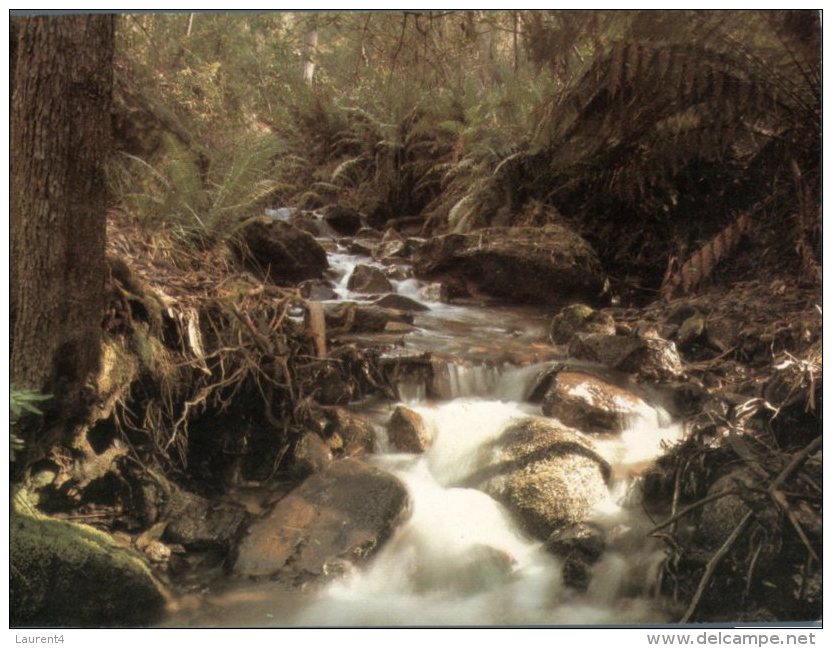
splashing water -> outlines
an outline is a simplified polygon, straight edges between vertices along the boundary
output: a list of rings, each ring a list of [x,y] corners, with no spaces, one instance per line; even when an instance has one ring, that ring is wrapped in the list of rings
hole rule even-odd
[[[509,424],[536,411],[530,404],[463,397],[437,406],[427,404],[412,406],[434,430],[434,443],[424,455],[387,454],[379,457],[377,463],[403,480],[412,500],[412,514],[366,569],[353,571],[348,577],[323,589],[316,600],[292,620],[299,625],[482,625],[583,624],[660,621],[661,615],[647,595],[664,554],[631,532],[645,523],[619,503],[626,493],[627,482],[618,482],[607,500],[598,505],[593,520],[608,532],[611,547],[595,566],[587,593],[580,594],[563,585],[560,561],[546,552],[541,543],[526,536],[508,511],[483,492],[458,486],[469,475],[483,466],[478,463],[479,449],[498,437]],[[639,433],[652,441],[663,432],[647,430],[643,421],[617,443],[626,447]],[[608,456],[628,456],[627,450],[610,441],[603,452]],[[524,371],[509,375],[518,382],[533,372]],[[509,392],[519,388],[511,379],[503,380]],[[675,438],[679,430],[664,428],[665,437]]]
[[[563,584],[561,560],[545,551],[543,543],[528,536],[509,512],[484,492],[461,486],[467,477],[482,467],[483,449],[516,420],[541,413],[539,406],[526,402],[540,368],[533,359],[520,365],[506,360],[506,350],[527,348],[544,337],[546,314],[514,309],[481,309],[436,303],[416,318],[417,330],[405,341],[409,349],[439,351],[452,360],[434,362],[434,384],[404,383],[398,385],[400,398],[421,416],[433,433],[433,444],[422,456],[392,452],[382,430],[378,446],[383,450],[370,461],[397,476],[409,490],[411,514],[369,563],[324,586],[290,593],[274,584],[234,584],[221,602],[210,607],[210,625],[342,626],[491,625],[581,625],[661,622],[665,620],[652,592],[665,554],[646,534],[651,525],[637,507],[627,506],[627,496],[640,469],[662,452],[662,444],[680,439],[683,431],[662,411],[645,404],[620,434],[592,435],[598,451],[614,468],[609,497],[596,506],[590,520],[604,530],[608,547],[593,568],[587,592],[579,592]],[[368,258],[338,252],[329,256],[337,293],[343,298],[367,299],[353,294],[345,287],[353,268],[360,263],[384,267]],[[399,294],[420,300],[421,282],[411,279],[392,282]],[[429,393],[445,402],[427,402]]]

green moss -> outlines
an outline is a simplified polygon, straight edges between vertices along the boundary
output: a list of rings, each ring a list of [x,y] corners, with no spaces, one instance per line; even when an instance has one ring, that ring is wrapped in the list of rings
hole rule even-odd
[[[158,355],[163,352],[162,344],[158,339],[150,335],[146,327],[137,327],[133,333],[131,341],[131,347],[138,358],[142,366],[151,372],[156,372],[157,359]]]
[[[586,320],[592,316],[595,311],[590,307],[580,303],[576,303],[562,309],[558,315],[552,321],[550,332],[550,337],[555,344],[566,344]]]
[[[697,312],[685,320],[678,331],[677,340],[679,345],[683,346],[693,342],[702,336],[705,330],[705,318],[702,314]]]
[[[147,565],[139,554],[122,548],[108,535],[91,527],[45,517],[34,512],[23,494],[15,495],[15,508],[10,521],[11,574],[10,579],[10,612],[12,625],[75,626],[85,627],[142,625],[152,623],[164,607],[165,599]]]

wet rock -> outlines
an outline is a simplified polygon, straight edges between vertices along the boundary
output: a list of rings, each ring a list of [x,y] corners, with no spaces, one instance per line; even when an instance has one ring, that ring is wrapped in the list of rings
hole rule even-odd
[[[625,429],[628,423],[648,407],[644,401],[627,390],[587,374],[576,372],[560,372],[554,378],[544,397],[542,410],[544,415],[556,418],[564,424],[578,429],[584,432],[617,432]]]
[[[294,456],[294,465],[295,469],[299,474],[304,475],[314,474],[323,470],[331,463],[333,458],[329,447],[318,435],[312,432],[305,432],[295,445]]]
[[[607,483],[610,476],[610,466],[596,451],[591,441],[584,435],[561,427],[552,421],[537,417],[530,417],[519,421],[505,430],[501,437],[484,449],[482,458],[484,467],[466,480],[466,485],[483,490],[507,507],[533,536],[545,540],[555,531],[567,525],[582,521],[588,516],[593,506],[608,495]]]
[[[544,227],[492,227],[465,234],[451,234],[432,238],[418,248],[413,255],[414,268],[417,276],[429,278],[442,276],[459,278],[475,286],[481,292],[515,302],[545,304],[560,303],[569,298],[595,299],[601,291],[604,282],[600,263],[594,251],[587,242],[571,230],[559,225],[548,225]]]
[[[328,281],[315,279],[301,282],[298,287],[301,295],[306,299],[314,301],[321,301],[334,300],[338,299],[338,295]]]
[[[431,302],[440,302],[447,303],[450,297],[448,288],[444,284],[437,282],[426,284],[420,291],[420,297],[426,301]]]
[[[390,260],[407,256],[409,252],[409,247],[403,236],[390,227],[384,234],[374,252],[375,259],[384,260]]]
[[[193,550],[212,549],[227,550],[232,544],[247,515],[244,507],[230,502],[213,501],[175,487],[165,509],[164,517],[169,520],[162,537],[166,543],[176,543]]]
[[[636,374],[643,379],[665,380],[677,378],[682,375],[681,360],[674,344],[659,337],[647,337],[635,335],[628,336],[593,333],[575,335],[569,346],[568,355],[573,358],[596,362],[626,373]]]
[[[417,312],[430,310],[429,307],[403,295],[395,294],[391,293],[380,298],[373,303],[374,305],[386,308],[390,308],[405,311]]]
[[[106,534],[94,528],[65,521],[13,513],[10,518],[10,622],[12,626],[61,627],[130,627],[150,625],[158,621],[164,610],[166,596],[153,577],[145,560],[137,553],[122,547]]]
[[[298,211],[289,221],[291,225],[300,230],[308,233],[315,237],[325,234],[325,228],[322,224],[321,220],[312,212],[304,211],[305,212]]]
[[[414,275],[411,267],[398,264],[393,264],[385,268],[385,275],[392,280],[402,281],[410,278]]]
[[[270,280],[278,283],[297,282],[307,279],[319,278],[328,266],[326,252],[312,235],[284,222],[264,216],[253,220],[239,231],[240,242],[231,246],[247,268],[255,272],[261,273]]]
[[[607,313],[599,311],[583,304],[573,304],[561,310],[552,321],[550,329],[550,339],[555,344],[567,344],[576,333],[600,333],[610,335],[615,335],[615,320]]]
[[[167,522],[160,522],[153,525],[138,536],[135,541],[135,545],[138,550],[143,551],[153,542],[160,540],[167,525]],[[118,541],[121,540],[113,533],[113,537]]]
[[[339,438],[342,453],[347,456],[357,456],[374,451],[376,435],[372,423],[365,417],[340,407],[333,407],[326,413],[329,421],[326,431],[329,439],[335,436]]]
[[[408,497],[404,485],[394,476],[354,459],[345,459],[333,463],[328,469],[312,476],[278,502],[268,514],[251,525],[239,546],[233,568],[234,575],[245,577],[270,577],[295,584],[328,577],[344,562],[363,563],[380,548],[407,511]]]
[[[360,230],[365,221],[364,217],[357,211],[348,207],[337,205],[330,205],[324,212],[324,219],[328,226],[338,234],[344,236],[353,236]]]
[[[591,578],[591,568],[601,557],[606,547],[606,543],[603,531],[595,525],[584,523],[578,523],[555,531],[546,540],[544,545],[547,551],[563,560],[563,575],[565,584],[580,590],[585,590]]]
[[[364,256],[372,256],[376,243],[373,241],[365,239],[356,239],[347,243],[346,247],[348,252],[355,255]]]
[[[386,323],[384,330],[384,333],[393,334],[406,334],[416,329],[414,325],[402,322],[391,321]]]
[[[411,409],[401,405],[396,407],[388,424],[388,436],[393,447],[402,452],[417,453],[423,453],[429,448],[433,440],[433,435],[431,430],[420,415]]]
[[[377,268],[365,265],[358,265],[354,269],[348,280],[347,286],[349,290],[361,293],[384,293],[393,291],[392,285],[385,275],[384,272]]]

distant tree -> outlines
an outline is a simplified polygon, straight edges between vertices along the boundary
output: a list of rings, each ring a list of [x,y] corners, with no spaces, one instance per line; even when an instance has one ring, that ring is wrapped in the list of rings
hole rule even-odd
[[[11,137],[12,162],[11,201],[11,278],[12,328],[11,381],[17,388],[47,391],[56,396],[51,402],[67,417],[82,415],[93,396],[88,386],[90,378],[99,366],[105,293],[105,243],[107,195],[103,166],[110,146],[110,129],[115,17],[111,15],[30,16],[16,21],[16,63],[14,67]],[[26,438],[27,445],[46,440]]]

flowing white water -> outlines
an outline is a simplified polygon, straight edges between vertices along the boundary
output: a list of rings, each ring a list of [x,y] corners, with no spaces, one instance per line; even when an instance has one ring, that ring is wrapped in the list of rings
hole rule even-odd
[[[526,536],[507,510],[484,493],[458,486],[473,472],[480,468],[480,450],[514,421],[539,412],[535,405],[499,399],[522,393],[532,372],[527,369],[504,373],[497,394],[490,399],[458,398],[442,404],[411,405],[434,430],[434,443],[424,455],[382,454],[376,463],[399,477],[406,485],[411,498],[412,514],[370,565],[325,588],[292,622],[302,625],[485,625],[586,624],[659,621],[663,618],[649,595],[663,554],[636,531],[644,523],[634,511],[621,506],[629,484],[623,480],[615,485],[608,500],[598,506],[592,520],[607,531],[610,548],[595,567],[588,591],[580,594],[563,585],[559,560],[545,552],[541,543]],[[627,434],[604,440],[598,448],[609,460],[650,455],[659,439],[676,439],[679,429],[658,426],[659,416],[638,420]]]
[[[431,350],[450,360],[434,360],[432,383],[403,383],[398,386],[401,400],[420,414],[433,431],[433,444],[422,456],[392,452],[383,431],[379,429],[379,452],[371,461],[402,479],[410,496],[411,514],[369,563],[316,591],[289,593],[263,585],[237,586],[237,598],[247,602],[245,608],[212,609],[212,622],[219,625],[384,626],[447,625],[578,625],[662,622],[662,612],[651,594],[664,553],[645,534],[651,526],[636,507],[625,504],[634,473],[661,452],[662,443],[679,439],[681,431],[664,412],[646,406],[621,434],[592,437],[600,454],[614,467],[610,496],[596,507],[591,520],[605,531],[607,550],[593,567],[587,592],[578,592],[563,584],[561,561],[545,551],[541,542],[527,536],[509,512],[485,493],[461,486],[467,476],[481,467],[482,449],[516,420],[540,413],[540,407],[525,401],[541,367],[532,364],[537,356],[527,350],[542,347],[548,314],[518,309],[482,309],[429,302],[431,311],[416,316],[417,331],[407,336],[404,344],[412,350]],[[368,299],[346,289],[348,277],[358,262],[384,267],[364,257],[337,252],[329,256],[337,294],[346,299]],[[399,293],[418,300],[423,285],[414,279],[392,282]],[[437,400],[425,400],[430,392]]]

